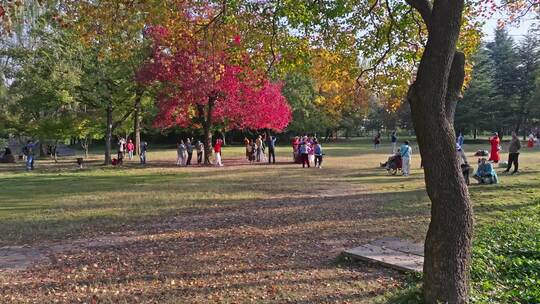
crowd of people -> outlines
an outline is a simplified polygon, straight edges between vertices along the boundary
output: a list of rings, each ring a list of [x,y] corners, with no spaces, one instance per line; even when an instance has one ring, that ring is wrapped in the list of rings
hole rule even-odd
[[[465,142],[463,134],[459,133],[456,139],[456,147],[458,163],[468,185],[470,175],[480,183],[497,183],[499,179],[495,168],[496,164],[506,169],[499,173],[510,174],[519,174],[519,157],[522,146],[517,134],[513,132],[508,148],[508,162],[501,162],[501,139],[498,133],[494,132],[489,138],[490,150],[478,150],[475,154],[478,158],[478,165],[476,172],[468,161],[464,149]],[[305,135],[294,137],[291,142],[293,153],[293,163],[302,164],[302,168],[322,168],[324,154],[322,146],[315,136]],[[277,137],[265,134],[261,134],[251,138],[245,137],[244,140],[246,160],[250,163],[261,163],[276,164],[276,149]],[[410,176],[410,166],[413,150],[410,144],[406,139],[398,148],[398,138],[397,133],[394,129],[390,134],[391,147],[392,153],[387,162],[380,164],[394,174],[400,170],[403,176]],[[178,140],[176,165],[186,167],[194,164],[193,156],[196,152],[197,160],[197,165],[203,165],[205,160],[205,144],[200,140],[195,141],[193,137]],[[117,146],[117,157],[112,159],[112,165],[122,165],[125,158],[133,161],[136,147],[131,139],[119,138]],[[26,169],[30,171],[34,169],[36,147],[39,143],[29,139],[21,150]],[[210,149],[213,153],[215,166],[223,166],[222,151],[224,143],[222,139],[218,138]],[[536,130],[527,137],[527,148],[540,147],[540,131]],[[144,141],[140,144],[139,159],[141,164],[146,164],[146,155],[148,148],[148,143]],[[16,162],[11,150],[8,146],[0,159],[0,162]],[[381,144],[381,134],[377,133],[373,138],[374,149],[379,149]]]
[[[131,160],[134,158],[135,150],[135,145],[131,139],[127,139],[120,137],[118,141],[117,154],[117,158],[112,158],[112,165],[122,165],[126,154],[129,160]],[[141,164],[146,164],[146,155],[148,148],[148,144],[146,141],[142,141],[140,145],[139,160]]]
[[[257,163],[264,162],[268,161],[269,164],[276,164],[275,151],[277,137],[264,134],[263,135],[259,135],[254,139],[250,139],[246,137],[244,139],[246,158],[250,163]],[[268,156],[265,154],[268,153]]]
[[[293,155],[293,161],[296,163],[301,163],[303,168],[310,168],[312,164],[317,168],[322,168],[323,156],[324,155],[321,143],[317,140],[318,139],[314,136],[303,135],[305,136],[295,136],[292,141]]]

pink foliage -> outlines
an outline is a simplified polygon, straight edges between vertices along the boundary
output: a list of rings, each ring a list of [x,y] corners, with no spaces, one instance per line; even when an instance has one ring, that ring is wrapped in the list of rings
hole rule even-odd
[[[186,127],[191,126],[197,126],[198,108],[207,106],[209,102],[213,100],[212,122],[224,124],[229,128],[244,129],[272,129],[276,131],[281,131],[285,129],[291,119],[291,109],[281,91],[282,85],[278,83],[273,83],[262,77],[249,67],[247,54],[243,56],[243,66],[232,64],[229,55],[224,51],[209,50],[207,45],[186,35],[172,39],[171,35],[166,28],[156,26],[148,28],[146,33],[153,41],[153,53],[150,61],[142,67],[137,76],[137,80],[144,85],[157,85],[159,92],[157,105],[159,112],[154,122],[155,127],[167,128],[174,126]],[[240,44],[240,37],[236,36],[233,40],[235,45]]]

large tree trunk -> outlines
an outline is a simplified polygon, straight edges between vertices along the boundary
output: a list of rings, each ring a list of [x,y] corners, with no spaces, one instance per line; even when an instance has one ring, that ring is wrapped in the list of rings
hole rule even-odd
[[[457,100],[461,90],[464,75],[463,71],[464,57],[462,53],[456,53],[456,45],[460,30],[463,6],[463,0],[448,1],[444,0],[436,0],[431,8],[430,2],[422,0],[407,0],[410,4],[419,10],[428,26],[429,34],[428,41],[418,71],[416,80],[409,90],[408,99],[410,103],[414,126],[424,166],[426,189],[431,202],[431,220],[425,242],[424,275],[424,303],[467,303],[469,295],[469,273],[471,254],[471,242],[473,226],[472,209],[467,188],[457,161],[453,117]]]
[[[138,91],[137,94],[134,107],[134,115],[133,119],[134,123],[134,134],[135,154],[138,155],[140,154],[140,145],[141,141],[140,132],[140,123],[141,105],[142,93]]]
[[[104,164],[106,165],[110,165],[111,163],[111,155],[112,143],[113,121],[113,108],[111,102],[107,107],[107,119],[106,124],[105,145],[105,157]]]

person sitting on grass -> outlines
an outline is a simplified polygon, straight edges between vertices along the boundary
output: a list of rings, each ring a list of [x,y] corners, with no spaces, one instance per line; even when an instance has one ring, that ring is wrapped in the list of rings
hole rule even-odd
[[[482,157],[479,164],[478,168],[474,176],[472,177],[474,178],[481,184],[497,184],[498,182],[498,177],[494,169],[492,163],[488,162],[486,157]]]

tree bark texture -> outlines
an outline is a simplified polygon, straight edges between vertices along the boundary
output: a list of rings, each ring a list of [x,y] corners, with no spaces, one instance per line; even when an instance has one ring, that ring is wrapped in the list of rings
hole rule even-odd
[[[464,54],[455,51],[461,25],[463,0],[436,0],[431,7],[428,1],[418,0],[409,0],[408,3],[420,11],[428,27],[429,36],[420,64],[415,82],[411,85],[408,95],[416,134],[424,167],[426,188],[431,202],[431,220],[425,242],[424,275],[423,295],[425,303],[467,303],[469,296],[469,273],[471,254],[471,242],[473,225],[472,210],[467,187],[458,164],[453,123],[456,104],[461,92],[464,75]]]
[[[140,130],[140,125],[141,105],[142,93],[137,92],[137,94],[134,107],[134,114],[133,118],[134,124],[134,133],[135,153],[136,155],[140,155],[140,145],[141,141]]]
[[[112,114],[113,109],[112,104],[109,103],[107,107],[106,113],[107,115],[105,141],[105,157],[104,164],[106,165],[110,165],[111,163],[111,155],[112,143],[113,121],[113,112]]]
[[[207,106],[206,117],[203,122],[204,136],[205,143],[204,150],[204,165],[211,165],[210,157],[212,154],[212,138],[211,129],[213,121],[212,122],[212,117],[215,98],[210,97]]]

